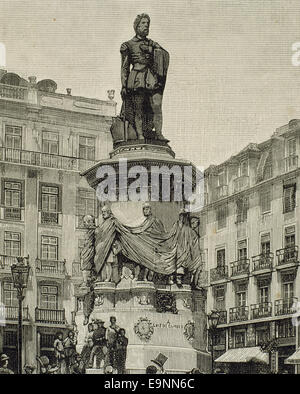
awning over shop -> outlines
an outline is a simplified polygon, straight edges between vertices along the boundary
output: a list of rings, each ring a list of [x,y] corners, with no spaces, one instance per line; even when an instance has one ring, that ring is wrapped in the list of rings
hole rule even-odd
[[[293,354],[286,359],[284,363],[287,364],[300,364],[300,348],[298,348]]]
[[[228,351],[215,360],[215,362],[232,363],[242,363],[255,362],[269,364],[269,357],[268,353],[263,352],[260,347],[245,347],[243,348],[229,349]]]

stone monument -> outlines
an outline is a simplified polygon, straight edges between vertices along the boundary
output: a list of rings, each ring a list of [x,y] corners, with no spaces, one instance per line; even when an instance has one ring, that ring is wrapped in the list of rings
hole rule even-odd
[[[75,318],[78,331],[78,351],[85,351],[87,361],[87,373],[101,373],[111,367],[120,373],[145,373],[146,367],[160,354],[164,355],[166,373],[184,373],[194,368],[209,369],[209,356],[206,351],[205,274],[201,254],[199,234],[192,215],[187,208],[187,198],[178,199],[178,193],[182,191],[184,182],[194,191],[196,169],[189,161],[177,159],[162,132],[162,98],[165,87],[170,55],[157,43],[148,38],[150,19],[148,15],[140,14],[134,21],[135,37],[121,45],[121,55],[122,109],[111,128],[114,149],[108,159],[102,160],[82,174],[95,191],[101,203],[101,213],[96,226],[94,218],[89,216],[84,219],[86,227],[86,238],[81,257],[83,282],[74,289],[78,307]],[[132,178],[138,171],[140,177],[132,183]],[[182,174],[188,174],[183,181]]]

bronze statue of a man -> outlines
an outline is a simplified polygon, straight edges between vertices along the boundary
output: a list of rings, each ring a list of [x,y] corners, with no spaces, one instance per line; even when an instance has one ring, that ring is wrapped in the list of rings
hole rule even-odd
[[[162,134],[162,98],[166,80],[169,61],[169,54],[160,45],[148,38],[150,22],[150,17],[146,14],[142,14],[137,16],[134,22],[134,28],[136,35],[130,40],[122,44],[120,49],[122,62],[121,67],[121,75],[122,89],[121,93],[123,104],[121,111],[121,117],[124,122],[124,127],[127,127],[127,135],[133,129],[136,134],[135,139],[141,140],[148,139],[156,139],[166,141]]]

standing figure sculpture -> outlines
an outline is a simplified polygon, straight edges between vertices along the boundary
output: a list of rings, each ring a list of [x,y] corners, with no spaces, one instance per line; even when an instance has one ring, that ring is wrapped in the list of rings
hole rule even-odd
[[[134,28],[136,35],[130,40],[123,43],[120,48],[121,56],[121,79],[122,87],[121,94],[123,102],[120,116],[123,122],[116,123],[111,129],[114,141],[121,139],[120,135],[122,127],[125,134],[123,140],[132,139],[137,139],[143,141],[145,138],[167,141],[162,134],[162,101],[166,80],[169,63],[169,54],[157,43],[148,38],[150,22],[150,17],[146,14],[139,14],[134,21]]]
[[[95,249],[95,218],[91,215],[86,215],[83,219],[84,225],[87,230],[85,237],[84,244],[80,256],[81,267],[83,278],[83,282],[81,285],[82,287],[89,286],[90,277],[91,275],[91,271],[94,265]]]

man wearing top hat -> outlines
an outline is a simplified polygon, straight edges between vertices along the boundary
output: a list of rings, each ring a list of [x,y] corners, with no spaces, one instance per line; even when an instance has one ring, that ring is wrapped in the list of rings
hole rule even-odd
[[[165,363],[168,359],[168,357],[161,353],[159,353],[157,357],[153,360],[150,361],[154,363],[157,370],[156,374],[164,374],[166,373],[164,369],[164,365]]]

